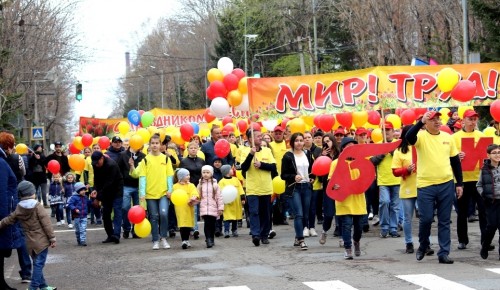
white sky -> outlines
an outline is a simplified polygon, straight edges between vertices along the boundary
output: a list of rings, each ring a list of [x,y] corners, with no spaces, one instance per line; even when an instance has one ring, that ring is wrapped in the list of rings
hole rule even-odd
[[[159,18],[172,15],[179,7],[177,0],[143,0],[139,1],[123,0],[81,0],[76,18],[78,30],[84,41],[79,44],[84,46],[86,52],[90,52],[89,57],[80,71],[75,72],[76,79],[81,82],[83,87],[83,100],[79,103],[75,101],[75,117],[94,115],[99,118],[106,118],[111,112],[111,100],[114,96],[117,89],[118,79],[125,74],[125,52],[129,51],[133,56],[138,44],[155,26]]]

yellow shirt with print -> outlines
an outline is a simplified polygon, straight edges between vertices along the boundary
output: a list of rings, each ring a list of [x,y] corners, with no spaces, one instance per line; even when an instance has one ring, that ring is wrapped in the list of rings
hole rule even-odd
[[[273,193],[272,179],[270,171],[263,170],[255,168],[252,162],[249,169],[246,173],[246,185],[247,195],[269,195]],[[261,162],[271,164],[275,164],[276,162],[270,149],[268,148],[261,148],[260,151],[255,153],[254,158]],[[250,147],[241,147],[241,160],[244,162],[249,154],[251,149]]]
[[[350,194],[347,198],[342,201],[335,201],[336,215],[363,215],[367,214],[366,205],[365,193],[360,193]],[[336,159],[331,162],[328,178],[330,180],[335,170],[338,163],[338,159]],[[359,179],[360,173],[358,169],[350,169],[350,173],[351,179],[355,181],[358,177]],[[349,163],[351,161],[346,161]]]
[[[390,153],[387,153],[381,162],[378,164],[377,169],[377,185],[380,186],[389,186],[400,185],[401,181],[401,178],[393,175],[391,166],[393,157]],[[398,140],[394,140],[391,142],[395,142]]]
[[[284,155],[288,150],[286,144],[287,143],[283,140],[282,142],[278,143],[274,141],[272,141],[269,145],[271,149],[274,159],[276,162],[277,169],[279,176],[281,173],[282,159]],[[245,160],[244,158],[243,161]]]
[[[92,188],[94,185],[94,172],[92,164],[91,156],[89,156],[85,158],[85,164],[84,171],[87,171],[88,173],[88,183]]]
[[[417,136],[417,141],[415,145],[417,152],[417,188],[421,188],[433,185],[442,184],[454,179],[454,177],[450,162],[450,157],[458,155],[458,151],[453,140],[452,136],[447,133],[441,132],[437,135],[433,135],[425,130],[421,130]]]
[[[174,175],[172,164],[169,158],[165,158],[167,156],[161,153],[155,156],[156,155],[149,154],[140,162],[138,168],[140,177],[146,177],[145,199],[159,199],[166,194],[167,191],[169,191],[167,181],[167,177]]]
[[[412,172],[411,174],[406,176],[405,179],[401,178],[399,197],[403,199],[408,198],[414,198],[417,196],[416,177],[416,173]],[[392,169],[404,168],[408,168],[412,163],[412,148],[410,145],[408,153],[402,153],[399,148],[395,150],[392,160],[392,166],[391,164]]]
[[[452,135],[454,142],[459,153],[463,150],[461,149],[462,143],[462,138],[474,138],[474,145],[476,146],[478,141],[480,137],[485,137],[484,133],[481,132],[477,130],[475,130],[472,132],[466,132],[462,130],[460,130]],[[463,181],[466,182],[470,182],[472,181],[477,182],[479,178],[480,168],[481,165],[482,167],[482,161],[478,162],[477,163],[475,169],[472,171],[463,171]]]

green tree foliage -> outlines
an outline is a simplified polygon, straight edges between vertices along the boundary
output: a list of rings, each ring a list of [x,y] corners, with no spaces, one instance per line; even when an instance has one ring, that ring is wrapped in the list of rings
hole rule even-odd
[[[498,0],[471,0],[470,3],[475,14],[481,21],[484,26],[485,33],[481,36],[477,42],[473,42],[471,48],[474,48],[480,51],[481,55],[481,62],[496,62],[500,61],[500,6]]]

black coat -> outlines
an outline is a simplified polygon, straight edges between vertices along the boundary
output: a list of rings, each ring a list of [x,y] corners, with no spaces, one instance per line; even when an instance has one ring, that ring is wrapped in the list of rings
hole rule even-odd
[[[201,170],[204,165],[206,165],[206,162],[202,159],[198,157],[193,158],[188,156],[182,159],[179,165],[179,168],[183,168],[188,170],[190,174],[190,182],[197,186],[201,177]]]
[[[123,196],[123,187],[124,185],[122,176],[119,168],[116,162],[108,157],[104,157],[104,161],[101,167],[94,166],[94,188],[97,192],[97,196],[96,198],[104,203],[112,203],[114,199],[118,198]]]
[[[285,181],[286,185],[286,189],[285,193],[292,193],[294,186],[291,185],[295,183],[295,178],[298,174],[294,155],[292,151],[287,151],[284,155],[282,161],[281,175],[281,179]],[[309,167],[308,170],[310,179],[315,179],[315,175],[310,172],[312,172],[313,158],[311,150],[304,150],[309,163]]]
[[[118,160],[118,165],[120,169],[120,171],[124,181],[124,186],[131,187],[139,187],[139,183],[138,179],[131,177],[129,173],[130,173],[130,169],[129,160],[132,156],[133,155],[129,148],[129,150],[124,151],[120,153]],[[145,158],[146,155],[143,152],[139,151],[135,153],[134,166],[137,167],[141,161]]]

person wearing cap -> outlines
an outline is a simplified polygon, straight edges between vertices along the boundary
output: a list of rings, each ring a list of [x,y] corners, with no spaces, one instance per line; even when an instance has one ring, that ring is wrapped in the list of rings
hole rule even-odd
[[[93,152],[91,157],[93,170],[94,170],[94,187],[90,197],[95,197],[93,204],[94,206],[98,206],[100,201],[102,205],[102,217],[107,237],[102,243],[112,243],[119,244],[120,238],[122,219],[123,189],[123,178],[119,168],[115,161],[108,157],[105,157],[103,153],[99,151]],[[113,211],[113,219],[110,218]]]
[[[64,154],[63,149],[63,143],[59,141],[58,141],[54,143],[54,148],[55,148],[54,152],[46,157],[45,162],[45,167],[47,167],[49,162],[52,160],[57,160],[60,165],[60,169],[59,173],[63,176],[68,172],[71,170],[69,164],[68,157]],[[49,171],[47,171],[47,177],[50,181],[52,178],[52,173]]]
[[[123,146],[123,142],[121,138],[118,136],[113,136],[111,140],[111,146],[107,149],[106,154],[108,156],[114,161],[117,163],[120,158],[120,153],[124,151],[125,149]]]
[[[91,205],[91,201],[87,198],[86,193],[87,188],[83,183],[77,182],[74,186],[74,191],[69,199],[68,198],[67,207],[71,214],[72,215],[77,243],[80,246],[87,246],[86,229],[87,231],[87,210]]]
[[[477,205],[479,220],[479,224],[481,235],[481,245],[484,239],[484,234],[486,230],[486,220],[485,211],[482,199],[477,190],[476,184],[479,178],[480,170],[480,162],[477,163],[474,169],[470,171],[462,171],[463,177],[463,194],[461,198],[457,200],[457,221],[458,249],[462,250],[466,249],[469,242],[468,231],[468,227],[469,205],[472,200]],[[458,151],[458,155],[461,161],[466,157],[464,152],[462,150],[462,140],[466,138],[474,138],[474,147],[481,138],[486,136],[481,131],[477,130],[477,127],[479,116],[474,110],[469,109],[464,112],[462,122],[462,130],[457,132],[452,136]]]
[[[26,242],[27,247],[33,261],[33,272],[29,289],[39,289],[53,290],[57,287],[48,286],[44,278],[43,271],[48,254],[48,247],[56,247],[56,239],[50,218],[42,204],[36,200],[36,194],[34,185],[28,181],[21,181],[17,187],[17,194],[21,200],[17,205],[15,211],[11,213],[0,221],[0,229],[10,226],[20,221],[24,233],[27,237]],[[4,289],[13,289],[8,288],[4,285]]]
[[[211,129],[211,139],[201,145],[201,151],[204,153],[205,157],[206,164],[213,164],[213,160],[217,157],[214,150],[214,147],[218,140],[222,139],[221,132],[221,128],[218,126],[214,125]],[[228,164],[232,166],[234,165],[234,158],[230,151],[230,153],[227,156],[222,159],[223,160],[223,164]]]
[[[368,130],[367,131],[364,127],[360,127],[355,130],[354,138],[358,143],[359,144],[367,144],[368,142],[367,136]]]
[[[93,191],[94,185],[94,168],[93,170],[91,155],[97,151],[101,151],[100,145],[97,143],[92,145],[92,149],[90,155],[85,158],[85,165],[83,173],[84,179],[84,183],[87,188],[87,194]],[[102,224],[102,219],[101,208],[99,204],[95,204],[89,208],[90,216],[90,223],[100,225]],[[90,198],[92,202],[96,198]]]
[[[47,201],[47,177],[45,167],[45,156],[43,152],[43,146],[37,143],[33,148],[33,153],[28,162],[28,166],[32,172],[32,176],[31,181],[34,185],[37,190],[37,198],[39,202],[43,202],[46,208],[50,207]]]
[[[371,157],[370,160],[377,168],[377,184],[379,187],[379,211],[381,232],[380,233],[380,238],[387,238],[389,235],[394,238],[400,237],[398,230],[398,220],[400,209],[399,189],[400,189],[401,178],[393,175],[391,166],[393,157],[393,152],[382,154]],[[394,125],[390,122],[385,122],[383,128],[385,135],[386,143],[395,142],[394,135]]]
[[[285,140],[285,129],[280,125],[276,125],[273,131],[273,141],[269,143],[269,147],[271,151],[276,162],[276,167],[279,175],[281,172],[281,165],[282,159],[284,155],[287,151],[287,143]],[[290,201],[291,197],[287,193],[277,196],[277,201],[274,205],[275,209],[279,209],[276,211],[279,213],[280,204],[281,206],[281,215],[284,219],[282,221],[278,221],[278,224],[287,224],[286,219],[286,212],[289,211],[291,215],[291,209]]]
[[[342,201],[335,201],[335,210],[340,222],[341,230],[341,235],[345,252],[344,253],[344,259],[349,260],[353,260],[353,255],[352,246],[354,246],[354,256],[361,256],[360,242],[362,235],[362,230],[363,216],[367,214],[366,207],[365,193],[353,193]],[[340,145],[340,151],[342,152],[345,148],[356,145],[357,141],[351,137],[344,137]],[[330,166],[328,179],[331,179],[338,163],[338,159],[335,159]],[[359,171],[354,170],[349,173],[356,179],[359,178]],[[324,244],[326,237],[326,232],[321,234],[320,243]],[[333,191],[340,188],[338,184],[334,184]],[[353,159],[347,156],[346,162],[350,163]]]
[[[202,168],[202,177],[197,187],[198,192],[200,197],[199,201],[200,209],[200,215],[204,221],[204,232],[206,239],[206,245],[208,249],[214,246],[214,240],[216,228],[216,220],[221,219],[224,208],[224,203],[222,197],[221,191],[216,179],[213,177],[214,169],[211,165],[204,165]]]
[[[342,140],[345,136],[346,134],[345,130],[341,127],[339,127],[339,128],[335,130],[333,134],[336,140],[337,144],[340,144]]]
[[[417,152],[417,201],[419,212],[419,247],[416,252],[416,259],[419,261],[423,259],[429,246],[429,238],[435,210],[437,210],[438,226],[438,240],[439,246],[438,257],[439,263],[450,264],[455,262],[449,257],[451,244],[450,221],[452,208],[455,196],[460,199],[463,192],[463,182],[461,166],[457,148],[451,135],[440,131],[441,121],[439,111],[429,111],[407,132],[406,137],[410,145],[414,145]],[[425,126],[425,130],[420,129]]]
[[[370,227],[369,226],[369,220],[373,220],[374,218],[378,219],[378,204],[379,206],[378,197],[378,189],[377,184],[375,179],[370,186],[365,192],[366,201],[367,205],[367,212],[371,215],[363,217],[363,232],[368,232]],[[369,144],[368,133],[369,131],[363,127],[358,127],[355,131],[353,138],[360,144]],[[374,199],[377,199],[376,203],[377,209],[372,210],[372,204]]]
[[[252,242],[255,246],[259,246],[261,242],[264,244],[269,244],[269,234],[271,230],[271,196],[273,192],[272,179],[273,174],[277,175],[276,162],[270,149],[261,147],[262,134],[260,130],[256,130],[252,127],[247,130],[246,135],[252,147],[243,147],[241,151],[241,158],[245,161],[241,164],[242,174],[246,178],[247,200],[249,209],[250,223],[250,232],[252,236]]]

